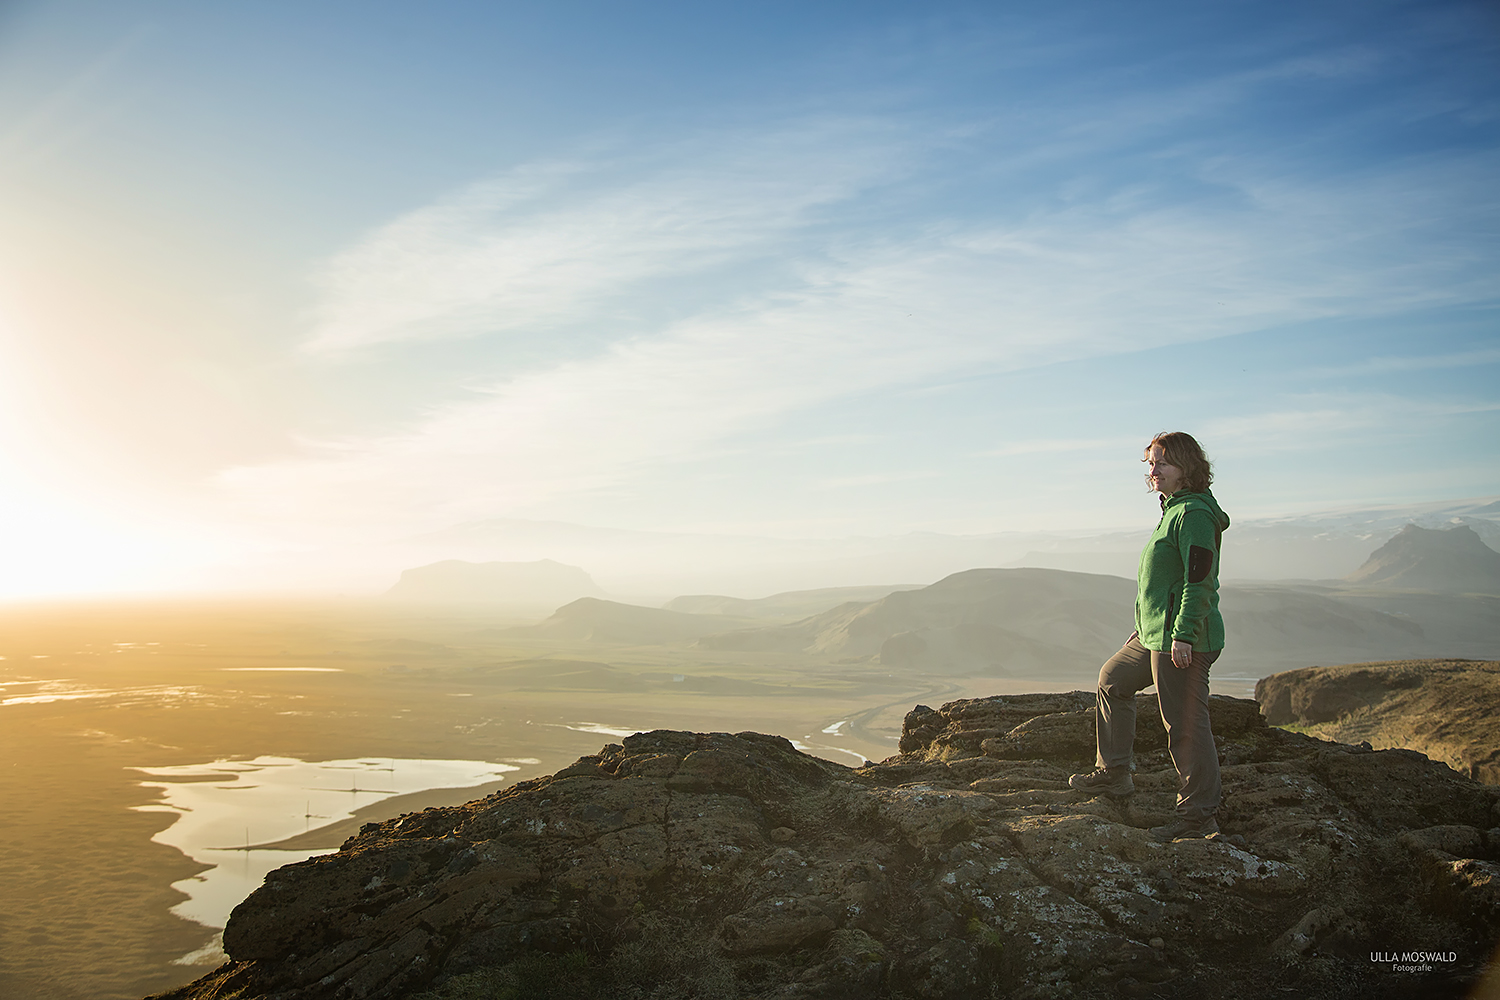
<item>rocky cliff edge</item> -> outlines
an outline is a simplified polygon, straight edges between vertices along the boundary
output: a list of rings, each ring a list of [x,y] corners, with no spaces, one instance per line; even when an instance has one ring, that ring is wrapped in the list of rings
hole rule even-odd
[[[1496,715],[1500,705],[1500,661],[1418,660],[1307,667],[1267,676],[1256,684],[1255,695],[1269,724],[1291,726],[1316,737],[1346,743],[1366,743],[1376,748],[1402,747],[1418,750],[1481,782],[1500,785],[1500,745]]]
[[[558,772],[461,807],[432,809],[364,828],[336,853],[278,870],[234,912],[224,936],[230,963],[167,996],[175,1000],[345,1000],[404,997],[697,997],[1462,996],[1476,988],[1500,932],[1500,791],[1408,750],[1371,751],[1266,727],[1255,702],[1214,697],[1213,714],[1225,771],[1221,840],[1155,844],[1145,829],[1170,818],[1176,788],[1153,698],[1142,697],[1136,794],[1123,801],[1069,790],[1068,773],[1092,763],[1093,695],[1077,692],[961,701],[908,714],[898,756],[854,770],[800,753],[779,736],[659,731],[629,737]],[[1407,952],[1425,952],[1425,971],[1404,971]]]

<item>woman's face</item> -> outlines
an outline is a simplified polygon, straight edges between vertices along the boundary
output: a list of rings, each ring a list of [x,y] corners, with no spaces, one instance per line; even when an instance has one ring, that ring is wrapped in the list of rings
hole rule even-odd
[[[1176,492],[1182,484],[1183,475],[1182,470],[1166,461],[1163,447],[1157,443],[1150,447],[1145,459],[1148,467],[1147,480],[1150,489],[1165,496],[1170,496]]]

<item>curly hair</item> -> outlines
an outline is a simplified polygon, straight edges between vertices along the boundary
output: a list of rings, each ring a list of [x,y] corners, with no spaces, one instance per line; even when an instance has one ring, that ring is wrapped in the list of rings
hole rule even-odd
[[[1152,446],[1160,446],[1166,462],[1182,471],[1183,477],[1181,490],[1185,492],[1207,492],[1213,480],[1212,463],[1197,440],[1183,431],[1157,433],[1144,449],[1143,461],[1148,460]]]

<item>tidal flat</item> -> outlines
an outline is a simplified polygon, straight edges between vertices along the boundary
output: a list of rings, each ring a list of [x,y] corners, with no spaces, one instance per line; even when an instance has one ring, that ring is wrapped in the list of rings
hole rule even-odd
[[[315,762],[350,760],[480,761],[516,767],[498,782],[474,781],[467,788],[428,789],[359,805],[352,817],[280,839],[275,848],[306,853],[334,849],[363,823],[433,805],[461,803],[514,781],[549,773],[627,732],[658,727],[780,732],[836,759],[886,755],[912,695],[945,696],[951,685],[859,684],[845,678],[806,676],[793,664],[704,662],[689,650],[608,650],[614,689],[603,689],[569,668],[583,658],[543,643],[514,643],[503,630],[519,622],[496,616],[395,613],[383,605],[115,603],[11,607],[0,613],[0,791],[6,850],[0,858],[0,994],[9,998],[136,998],[192,980],[205,966],[174,964],[190,954],[214,963],[217,929],[172,912],[190,901],[174,884],[198,878],[210,868],[160,839],[178,815],[141,809],[162,801],[148,771],[269,757]],[[847,724],[836,735],[822,732],[835,721]],[[730,685],[737,693],[693,690]],[[846,722],[863,712],[858,732]]]
[[[267,872],[327,851],[331,848],[288,847],[276,842],[299,836],[307,840],[331,823],[353,819],[361,809],[372,810],[388,798],[431,791],[461,789],[470,796],[502,785],[504,773],[518,770],[520,765],[498,762],[381,758],[308,762],[292,758],[263,755],[250,760],[219,760],[198,764],[135,768],[143,774],[142,787],[158,789],[159,802],[135,807],[140,812],[166,812],[177,819],[153,838],[209,868],[172,886],[189,897],[171,909],[176,915],[209,928],[223,928],[233,908],[262,883]],[[196,965],[221,955],[212,945],[174,960],[174,964]]]
[[[284,850],[289,858],[335,849],[362,824],[435,805],[461,804],[516,781],[547,774],[631,732],[656,728],[781,734],[808,752],[845,765],[894,754],[902,718],[913,705],[994,694],[1089,689],[1091,676],[948,678],[786,653],[736,653],[666,645],[595,644],[528,638],[509,630],[526,622],[499,614],[399,608],[373,603],[134,603],[11,606],[0,612],[0,817],[6,849],[0,857],[0,994],[12,1000],[129,1000],[191,981],[220,959],[215,921],[237,889],[199,910],[195,892],[219,858],[179,848],[169,832],[181,811],[163,810],[162,782],[215,764],[245,769],[270,759],[315,763],[356,761],[375,776],[392,761],[471,762],[491,769],[458,788],[447,779],[374,801],[352,801],[343,819],[305,793],[260,812],[280,811],[280,826],[260,834],[226,812],[216,849],[240,848],[241,883],[257,880],[251,856]]]

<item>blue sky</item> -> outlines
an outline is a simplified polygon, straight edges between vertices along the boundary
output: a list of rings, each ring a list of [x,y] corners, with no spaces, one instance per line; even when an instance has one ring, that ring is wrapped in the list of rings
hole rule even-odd
[[[1242,515],[1500,494],[1500,336],[1496,336],[1500,11],[1483,3],[773,4],[13,2],[0,8],[0,484],[12,559],[0,592],[225,584],[245,553],[303,553],[502,515],[631,528],[806,536],[1120,527],[1151,517],[1136,463],[1143,440],[1162,428],[1197,432],[1218,463],[1220,501]]]

